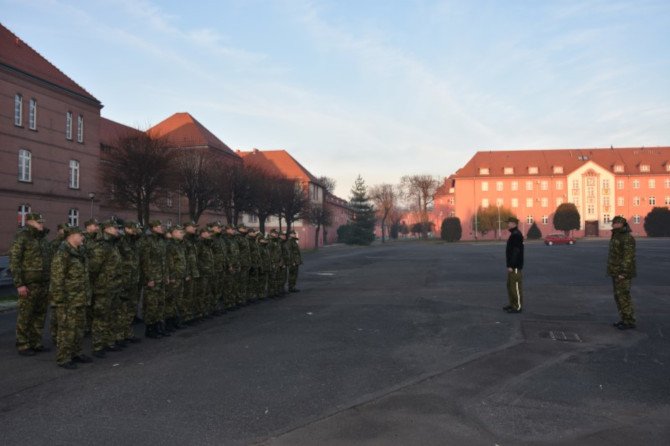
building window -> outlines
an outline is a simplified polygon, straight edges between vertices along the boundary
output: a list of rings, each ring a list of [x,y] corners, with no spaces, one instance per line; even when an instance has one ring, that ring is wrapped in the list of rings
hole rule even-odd
[[[530,166],[532,167],[528,167],[528,173],[531,174],[538,174],[538,167],[534,166]]]
[[[80,167],[79,161],[75,160],[70,160],[69,165],[69,187],[73,189],[79,189]]]
[[[168,192],[166,196],[166,207],[171,208],[173,207],[173,200],[172,193],[170,192]]]
[[[639,189],[640,187],[640,181],[638,180],[633,180],[632,185],[634,189]]]
[[[563,199],[562,197],[558,197],[557,199],[556,197],[556,207],[561,206],[559,205],[563,204]]]
[[[19,150],[18,169],[18,180],[24,182],[29,182],[32,180],[31,165],[32,155],[30,151],[23,149]]]
[[[664,202],[665,206],[670,206],[670,196],[665,196]]]
[[[641,164],[640,167],[640,171],[643,172],[649,172],[650,170],[650,166],[647,164]]]
[[[587,214],[594,214],[595,212],[595,206],[592,204],[588,204],[587,207]]]
[[[23,103],[23,99],[21,94],[16,94],[15,96],[14,121],[15,126],[22,126]]]
[[[580,200],[579,196],[574,196],[572,201],[575,206],[578,207],[580,206]]]
[[[489,168],[483,167],[479,169],[479,174],[482,175],[489,175]]]
[[[610,215],[608,214],[603,214],[603,224],[609,224],[611,222]]]
[[[504,170],[504,174],[506,175],[510,175],[514,174],[514,168],[512,167],[505,167]]]
[[[541,198],[541,207],[546,208],[548,207],[548,198],[544,197],[545,198]]]
[[[71,140],[72,140],[72,133],[73,117],[72,112],[68,111],[66,114],[66,139]]]
[[[22,227],[25,226],[26,221],[26,217],[30,212],[31,214],[31,208],[29,204],[21,204],[18,208],[18,212],[17,219],[18,227]]]
[[[650,196],[648,200],[648,204],[652,206],[656,205],[656,201],[655,196]]]
[[[639,206],[640,204],[640,197],[637,197],[637,196],[633,198],[633,206]]]
[[[512,181],[511,186],[511,190],[513,191],[517,191],[518,189],[518,181]],[[668,181],[670,181],[669,179]]]
[[[527,191],[532,191],[533,189],[533,181],[526,181],[526,186],[525,186]]]
[[[548,216],[544,215],[542,217],[542,224],[546,225],[547,223],[548,225]]]
[[[603,204],[605,207],[609,207],[610,203],[610,197],[608,196],[604,196],[603,199]]]
[[[489,200],[485,198],[483,199],[482,200],[482,205],[481,203],[482,208],[488,208],[489,204]]]
[[[503,191],[503,183],[502,181],[498,181],[497,183],[496,181],[496,190],[499,191]]]
[[[512,198],[511,201],[511,207],[513,208],[517,208],[518,206],[518,199],[516,198]]]
[[[556,190],[563,190],[563,181],[561,180],[559,180],[555,182],[555,186]]]
[[[605,189],[609,189],[609,179],[603,179],[602,182],[602,188]]]
[[[636,224],[640,224],[641,219],[640,216],[641,215],[634,215],[633,218],[633,223]]]
[[[654,189],[656,184],[655,179],[649,179],[648,182],[648,188],[653,189]]]
[[[619,190],[623,190],[624,188],[624,181],[622,180],[618,180],[617,183],[617,189]]]
[[[455,200],[454,197],[449,197],[448,199],[448,203],[449,205],[453,205],[455,204]]]
[[[528,208],[532,208],[533,206],[533,199],[531,198],[527,198],[526,201],[526,207]]]
[[[38,129],[37,128],[36,122],[37,120],[37,103],[36,99],[32,98],[31,97],[29,104],[29,129],[34,130]]]
[[[670,177],[669,179],[665,179],[664,182],[664,186],[666,189],[670,189]]]
[[[258,223],[258,219],[257,215],[253,214],[250,214],[249,217],[249,223],[255,224],[253,223]]]
[[[624,206],[625,202],[624,197],[618,197],[617,200],[617,205],[620,206]]]
[[[541,180],[540,186],[541,190],[543,190],[545,191],[549,189],[549,186],[548,181],[544,180],[542,182]]]
[[[504,204],[504,200],[501,198],[497,198],[496,201],[496,206],[498,207],[502,207]]]
[[[79,114],[78,117],[77,138],[77,142],[82,143],[84,142],[84,119],[83,115]]]
[[[614,168],[614,172],[620,173],[624,172],[624,166],[622,165],[615,165]]]
[[[481,183],[481,190],[483,191],[487,191],[489,190],[488,183],[489,182],[485,181]]]
[[[68,224],[71,226],[78,226],[79,224],[79,210],[75,208],[71,208],[68,212]]]
[[[575,190],[579,190],[580,186],[580,184],[579,180],[573,180],[572,183],[572,188]]]
[[[527,216],[526,220],[527,224],[532,225],[534,221],[533,216],[529,215],[530,216]]]
[[[562,174],[563,172],[563,167],[561,166],[554,166],[553,169],[553,173],[556,174]]]

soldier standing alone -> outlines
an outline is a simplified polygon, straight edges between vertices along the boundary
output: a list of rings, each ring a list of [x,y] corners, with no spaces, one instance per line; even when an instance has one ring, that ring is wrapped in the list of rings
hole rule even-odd
[[[519,219],[511,216],[507,221],[510,235],[507,241],[506,249],[507,279],[507,285],[509,304],[502,309],[509,313],[521,313],[523,296],[522,289],[522,271],[524,260],[524,251],[523,236],[518,228]]]
[[[636,328],[633,306],[630,293],[632,278],[636,277],[636,264],[635,253],[636,245],[635,240],[631,234],[631,230],[625,218],[617,216],[612,219],[612,233],[609,248],[607,274],[613,278],[614,297],[620,317],[620,321],[613,324],[616,328],[621,330],[632,329]]]

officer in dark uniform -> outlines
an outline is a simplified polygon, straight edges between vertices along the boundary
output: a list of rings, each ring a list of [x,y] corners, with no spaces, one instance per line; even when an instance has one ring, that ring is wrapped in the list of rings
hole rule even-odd
[[[522,313],[522,307],[523,296],[522,287],[522,271],[524,260],[524,238],[518,228],[519,219],[510,216],[507,221],[510,235],[507,241],[506,249],[507,281],[507,285],[509,304],[502,309],[509,313]]]

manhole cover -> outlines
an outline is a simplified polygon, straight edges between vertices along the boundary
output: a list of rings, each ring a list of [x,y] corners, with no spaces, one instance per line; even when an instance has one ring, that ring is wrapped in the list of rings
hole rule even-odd
[[[556,341],[567,342],[583,342],[580,336],[576,333],[572,332],[568,332],[557,330],[551,330],[541,334],[541,337],[549,339]]]

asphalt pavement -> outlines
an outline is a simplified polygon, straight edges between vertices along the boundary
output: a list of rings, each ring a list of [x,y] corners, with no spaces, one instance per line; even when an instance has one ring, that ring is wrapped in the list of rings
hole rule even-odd
[[[577,242],[575,246],[546,246],[534,242],[526,245],[524,313],[509,315],[500,309],[506,304],[504,246],[502,242],[474,243],[399,242],[363,248],[337,246],[306,255],[300,278],[301,292],[282,299],[263,302],[208,321],[163,340],[148,340],[73,371],[56,367],[54,351],[29,358],[17,356],[14,349],[14,312],[0,314],[0,425],[3,445],[97,444],[224,445],[251,444],[284,445],[670,445],[670,240],[638,240],[638,277],[632,285],[639,329],[622,332],[610,326],[617,318],[609,279],[605,275],[607,240]]]

